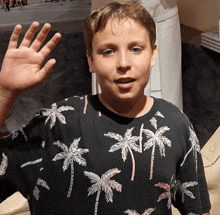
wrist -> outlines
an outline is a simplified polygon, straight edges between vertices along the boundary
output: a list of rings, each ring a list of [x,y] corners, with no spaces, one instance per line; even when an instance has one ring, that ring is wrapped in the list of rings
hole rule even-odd
[[[16,93],[11,92],[3,89],[0,86],[0,132],[1,130],[1,129],[4,124],[4,122],[8,115],[14,103],[18,97],[19,95]]]
[[[3,89],[0,85],[0,98],[5,100],[8,101],[14,101],[19,97],[20,93],[11,91],[6,89]]]

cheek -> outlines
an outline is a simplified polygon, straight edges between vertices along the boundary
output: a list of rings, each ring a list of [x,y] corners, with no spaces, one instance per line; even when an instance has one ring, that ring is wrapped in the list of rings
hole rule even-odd
[[[132,61],[135,66],[140,68],[141,69],[148,70],[146,69],[150,68],[151,62],[151,57],[150,53],[143,53],[145,54],[134,56],[133,55],[131,59],[134,61]]]
[[[100,59],[96,59],[94,62],[95,67],[95,71],[98,77],[99,75],[100,79],[106,78],[104,79],[106,79],[110,78],[113,74],[114,72],[114,68],[115,68],[113,63],[111,61],[107,60]]]
[[[150,64],[145,62],[143,62],[138,65],[137,64],[136,70],[139,74],[140,76],[144,78],[144,79],[149,78],[150,74]]]
[[[100,85],[105,84],[107,84],[109,80],[111,80],[110,76],[106,73],[104,72],[100,72],[102,73],[96,73],[97,77],[97,79]]]

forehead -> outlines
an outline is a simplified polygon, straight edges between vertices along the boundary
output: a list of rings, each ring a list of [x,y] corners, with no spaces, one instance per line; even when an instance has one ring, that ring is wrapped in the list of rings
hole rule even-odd
[[[141,30],[145,30],[144,26],[139,23],[136,21],[130,18],[125,18],[121,19],[115,18],[111,18],[107,20],[105,28],[99,31],[100,32],[105,31],[103,30],[120,31],[131,31],[133,29],[137,29],[137,28]]]
[[[147,30],[144,26],[137,22],[129,18],[118,20],[120,19],[115,18],[113,19],[109,19],[106,24],[104,28],[95,33],[93,39],[93,45],[104,42],[117,41],[126,41],[126,39],[138,38],[141,39],[149,40],[149,34]]]

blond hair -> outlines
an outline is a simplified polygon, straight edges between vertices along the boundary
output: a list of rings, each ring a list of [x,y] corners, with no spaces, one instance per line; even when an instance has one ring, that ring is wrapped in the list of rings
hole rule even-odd
[[[144,27],[145,27],[149,34],[151,46],[152,48],[155,43],[156,37],[156,30],[155,23],[153,19],[147,10],[141,5],[139,0],[124,0],[122,1],[116,1],[110,2],[105,6],[98,9],[91,13],[84,21],[84,38],[86,45],[87,50],[91,55],[92,53],[92,42],[94,34],[99,31],[104,29],[108,20],[111,19],[115,18],[119,20],[126,18],[129,18],[137,22],[143,26]]]

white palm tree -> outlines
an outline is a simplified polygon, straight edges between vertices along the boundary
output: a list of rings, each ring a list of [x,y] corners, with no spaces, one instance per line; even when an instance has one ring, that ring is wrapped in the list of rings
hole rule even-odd
[[[147,129],[143,129],[143,131],[148,139],[146,143],[144,143],[144,150],[148,150],[151,146],[152,148],[151,158],[150,181],[153,177],[153,171],[154,159],[155,149],[156,145],[158,145],[160,154],[161,156],[165,156],[165,145],[171,147],[171,142],[167,137],[163,136],[162,136],[165,132],[170,130],[171,129],[166,126],[164,126],[160,128],[154,133],[151,131]]]
[[[184,204],[185,196],[185,195],[189,196],[191,198],[195,199],[195,198],[192,192],[186,188],[195,186],[199,183],[195,181],[186,182],[182,184],[179,180],[176,183],[176,187],[174,193],[174,200],[176,200],[176,194],[178,190],[179,190],[182,196],[182,201]]]
[[[194,181],[190,181],[192,182],[187,182],[183,183],[181,187],[180,188],[182,195],[182,202],[184,202],[184,194],[185,194],[191,198],[195,199],[195,198],[192,192],[187,189],[188,187],[192,187],[198,184],[198,182]]]
[[[124,162],[126,161],[128,152],[129,151],[131,155],[133,167],[132,170],[131,182],[132,181],[134,180],[135,170],[135,161],[132,149],[135,151],[140,152],[140,146],[138,146],[135,142],[139,141],[140,137],[136,136],[132,136],[132,132],[134,128],[133,126],[131,129],[127,129],[126,133],[125,134],[123,138],[121,135],[120,135],[113,132],[109,132],[106,134],[103,135],[114,139],[118,141],[118,142],[111,147],[109,151],[110,152],[114,152],[118,150],[122,149],[122,158]]]
[[[54,142],[54,145],[56,145],[60,147],[63,151],[63,152],[57,154],[53,159],[53,161],[58,161],[56,160],[64,159],[63,170],[64,172],[71,164],[71,179],[70,186],[67,197],[70,197],[72,190],[73,183],[74,177],[74,161],[83,166],[86,166],[86,161],[81,155],[88,152],[90,150],[86,149],[78,148],[79,142],[81,138],[77,138],[79,139],[75,139],[69,148],[65,144],[60,142],[61,141]]]
[[[144,125],[144,123],[142,123],[140,130],[139,141],[140,153],[142,153],[142,147],[143,149],[142,143],[143,137],[142,136]]]
[[[66,122],[65,118],[63,114],[60,113],[64,111],[74,110],[74,108],[70,106],[62,106],[58,108],[57,107],[56,103],[54,103],[53,105],[52,103],[52,107],[51,109],[47,109],[41,113],[45,116],[47,116],[47,118],[45,122],[45,124],[47,123],[49,119],[51,119],[50,128],[50,129],[54,126],[56,122],[56,118],[57,118],[62,122],[60,123],[66,124]]]
[[[134,210],[128,210],[130,209],[127,210],[123,213],[127,213],[129,215],[139,215],[139,213],[138,212]],[[145,211],[142,215],[149,215],[157,208],[150,208],[146,210]]]
[[[2,154],[2,159],[0,167],[0,176],[3,176],[5,174],[8,164],[8,160],[7,156],[3,153]]]
[[[97,193],[97,194],[95,206],[94,215],[97,215],[98,211],[99,198],[100,198],[101,191],[104,191],[105,193],[105,198],[107,203],[109,202],[113,202],[113,190],[111,189],[114,189],[119,192],[121,192],[122,187],[123,186],[114,180],[110,180],[114,175],[120,173],[121,171],[116,168],[109,170],[101,176],[101,179],[97,174],[90,172],[84,171],[84,173],[91,181],[92,185],[89,189],[88,187],[88,196],[94,194],[96,191]]]
[[[19,167],[23,168],[30,165],[34,165],[43,161],[43,158],[39,158],[39,159],[31,161],[29,161],[25,163],[24,163]]]
[[[159,111],[157,111],[155,115],[156,116],[158,116],[162,118],[165,118],[163,114]]]
[[[12,140],[14,140],[17,136],[18,138],[19,132],[18,130],[14,130],[11,134],[12,136]]]
[[[157,111],[154,118],[153,116],[150,120],[151,125],[156,129],[157,129],[158,125],[157,126],[157,121],[156,117],[158,117],[165,118],[161,112],[159,111]]]
[[[154,117],[153,116],[150,120],[151,125],[156,129],[157,129],[157,119]]]
[[[50,190],[50,188],[46,182],[47,181],[42,180],[44,179],[38,178],[36,185],[33,191],[33,196],[37,199],[35,200],[39,200],[40,196],[40,191],[38,187],[39,186],[46,188],[48,190]]]
[[[13,140],[18,137],[18,136],[20,132],[23,136],[26,142],[27,141],[28,141],[27,135],[25,133],[23,127],[24,129],[25,125],[22,125],[20,129],[21,130],[16,130],[12,131],[11,135],[10,133],[12,140]]]
[[[200,214],[193,213],[191,212],[187,215],[198,215]]]
[[[196,171],[197,169],[197,153],[200,153],[200,145],[198,139],[194,130],[189,127],[190,135],[189,139],[192,145],[188,152],[186,154],[182,163],[181,164],[182,167],[184,163],[190,152],[193,150],[194,155],[196,164]]]

